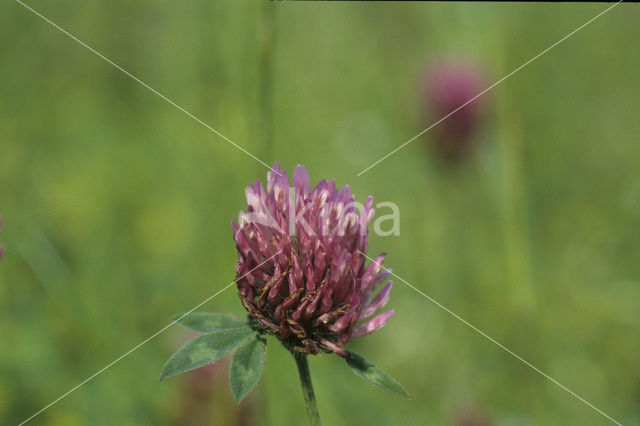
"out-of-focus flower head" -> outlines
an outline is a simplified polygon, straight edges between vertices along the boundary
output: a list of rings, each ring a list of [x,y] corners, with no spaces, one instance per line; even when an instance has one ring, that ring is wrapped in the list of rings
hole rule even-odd
[[[456,420],[454,424],[458,426],[489,426],[493,425],[493,422],[490,416],[489,416],[477,409],[473,408],[467,408],[459,413]]]
[[[258,179],[246,189],[247,209],[239,214],[238,223],[231,222],[238,254],[237,271],[237,284],[242,302],[249,314],[266,331],[277,336],[288,347],[311,354],[322,352],[334,352],[345,357],[349,355],[341,348],[352,338],[364,336],[382,327],[395,312],[390,310],[370,318],[388,302],[392,285],[391,280],[373,297],[374,292],[391,272],[381,267],[385,254],[381,254],[365,267],[368,233],[368,225],[374,216],[373,199],[369,195],[359,213],[349,188],[337,189],[333,181],[322,180],[311,190],[307,169],[299,164],[295,169],[291,188],[287,173],[276,162],[267,176],[266,190]]]
[[[423,94],[431,123],[438,121],[466,103],[470,102],[439,123],[431,130],[436,148],[443,158],[448,161],[457,161],[470,154],[486,105],[486,100],[484,95],[472,100],[477,95],[485,88],[485,78],[480,66],[470,61],[461,59],[449,59],[436,62],[429,66],[423,81]]]

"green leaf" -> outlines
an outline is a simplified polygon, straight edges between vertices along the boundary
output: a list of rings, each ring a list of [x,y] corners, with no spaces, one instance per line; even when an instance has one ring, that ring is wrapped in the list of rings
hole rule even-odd
[[[200,333],[208,333],[223,328],[233,328],[237,327],[248,326],[248,320],[245,318],[241,318],[226,314],[210,313],[191,313],[184,316],[180,315],[174,318],[178,323],[190,329]]]
[[[258,335],[254,335],[237,350],[233,357],[230,372],[230,386],[231,392],[236,402],[240,403],[244,397],[248,394],[258,381],[264,369],[265,364],[266,346],[266,342],[264,338]]]
[[[394,379],[359,355],[352,352],[348,352],[349,356],[346,360],[347,364],[351,367],[356,374],[373,384],[389,392],[408,398],[409,396],[408,392]]]
[[[164,366],[161,372],[160,380],[188,371],[195,369],[216,361],[232,351],[256,333],[248,326],[242,327],[222,329],[198,336],[187,343],[171,356]]]

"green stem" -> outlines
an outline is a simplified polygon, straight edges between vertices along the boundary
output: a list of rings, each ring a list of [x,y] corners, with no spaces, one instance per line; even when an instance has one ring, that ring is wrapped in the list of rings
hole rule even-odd
[[[301,383],[306,409],[308,420],[310,426],[320,426],[321,423],[313,388],[306,354],[296,350],[291,350],[292,353],[297,365]]]
[[[269,1],[263,2],[258,38],[259,70],[259,93],[260,113],[259,122],[261,142],[264,150],[263,155],[267,162],[271,161],[271,157],[273,149],[273,122],[272,118],[273,100],[273,60],[275,45],[274,39],[275,23],[275,6]]]

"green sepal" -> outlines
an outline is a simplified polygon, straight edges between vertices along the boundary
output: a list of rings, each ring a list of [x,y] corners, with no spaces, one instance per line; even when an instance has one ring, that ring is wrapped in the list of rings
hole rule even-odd
[[[252,390],[259,380],[263,372],[265,366],[266,350],[266,341],[263,336],[256,334],[249,339],[235,352],[230,369],[230,389],[233,396],[237,403],[240,403],[245,396]]]
[[[169,358],[161,371],[160,380],[188,371],[195,369],[214,362],[231,352],[250,338],[255,335],[255,331],[248,326],[243,327],[227,328],[218,329],[212,332],[201,335],[189,341]]]
[[[389,375],[381,370],[359,355],[353,352],[347,351],[349,357],[345,360],[355,373],[369,382],[378,387],[394,394],[408,398],[409,395],[405,388]]]

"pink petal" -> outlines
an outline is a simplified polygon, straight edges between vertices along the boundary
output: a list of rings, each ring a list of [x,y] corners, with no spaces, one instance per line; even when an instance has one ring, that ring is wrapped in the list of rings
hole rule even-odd
[[[393,309],[378,315],[372,319],[360,325],[355,328],[352,334],[352,338],[356,338],[365,336],[383,327],[391,316],[395,313],[395,309]]]
[[[393,281],[389,281],[370,303],[364,308],[360,316],[360,318],[364,319],[369,317],[377,311],[386,305],[390,297],[390,292],[393,285]]]
[[[287,173],[282,168],[279,162],[275,162],[271,170],[267,174],[267,193],[273,193],[276,201],[280,203],[284,201],[288,200],[289,190],[289,181]]]
[[[375,214],[375,209],[372,208],[373,202],[373,198],[370,194],[366,200],[359,218],[360,222],[360,227],[365,229],[372,219]]]
[[[330,349],[335,353],[340,356],[347,358],[349,354],[337,345],[321,337],[318,337],[318,340],[324,345]]]
[[[327,328],[336,333],[340,333],[344,331],[354,317],[357,310],[357,306],[354,306],[348,311],[333,324],[329,325]]]
[[[368,267],[365,272],[362,276],[361,281],[361,287],[365,290],[369,288],[378,276],[383,268],[382,263],[386,257],[386,253],[382,253],[373,260]]]
[[[310,184],[308,172],[306,168],[301,165],[297,165],[294,171],[293,178],[293,185],[300,193],[307,194],[310,190]]]

